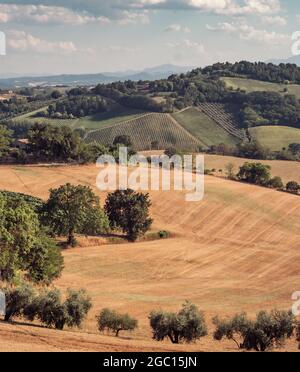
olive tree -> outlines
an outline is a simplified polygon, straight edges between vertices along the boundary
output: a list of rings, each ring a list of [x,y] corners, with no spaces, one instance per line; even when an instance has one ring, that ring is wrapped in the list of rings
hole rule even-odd
[[[191,343],[207,335],[207,327],[205,321],[204,314],[193,304],[186,302],[178,313],[159,311],[152,311],[149,317],[150,321],[150,325],[153,331],[153,338],[157,341],[162,341],[166,338],[169,338],[172,343],[176,344],[183,342]]]
[[[24,308],[24,315],[28,320],[32,321],[37,318],[40,322],[50,328],[52,327],[56,329],[62,330],[66,325],[70,327],[80,327],[92,306],[90,297],[87,294],[85,290],[76,291],[69,289],[67,294],[67,298],[63,303],[61,293],[58,289],[43,290],[39,295],[35,296],[29,304]]]
[[[103,332],[106,330],[115,332],[116,337],[120,336],[119,335],[120,331],[131,331],[135,330],[138,326],[137,320],[131,317],[127,314],[122,314],[110,309],[106,308],[102,310],[97,318],[99,332]]]
[[[259,351],[263,352],[275,348],[279,348],[283,346],[286,339],[291,338],[294,332],[295,326],[295,318],[291,312],[283,311],[273,310],[269,313],[265,311],[258,313],[255,320],[248,320],[246,313],[239,314],[228,320],[221,320],[217,317],[213,319],[213,321],[216,327],[214,334],[214,339],[221,341],[224,337],[235,342],[239,349]]]
[[[35,294],[34,289],[28,283],[23,283],[17,287],[11,286],[4,288],[3,291],[5,295],[6,309],[5,316],[4,320],[8,322],[14,317],[18,317],[23,315],[24,308],[30,304]]]

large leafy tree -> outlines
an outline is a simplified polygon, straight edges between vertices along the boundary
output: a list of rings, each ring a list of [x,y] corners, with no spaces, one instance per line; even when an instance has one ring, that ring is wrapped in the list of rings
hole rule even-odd
[[[151,205],[151,202],[148,194],[138,193],[132,190],[129,189],[125,190],[118,190],[108,195],[105,207],[105,210],[108,216],[112,228],[121,228],[127,235],[130,240],[135,241],[138,237],[146,232],[151,226],[153,221],[149,216],[149,209]]]
[[[241,167],[237,177],[242,181],[258,185],[267,185],[269,182],[271,178],[270,170],[271,170],[270,166],[259,163],[251,163],[247,162]]]
[[[98,235],[107,231],[108,227],[108,220],[100,205],[100,200],[89,187],[78,185],[78,186],[67,184],[56,189],[50,190],[50,195],[49,200],[45,204],[42,213],[42,220],[50,226],[54,233],[60,236],[67,236],[69,245],[75,246],[76,244],[75,234]]]
[[[35,124],[31,129],[28,134],[30,145],[28,151],[34,155],[38,159],[54,161],[52,160],[67,161],[77,159],[79,150],[79,146],[81,142],[80,138],[76,132],[73,132],[69,127],[57,127],[46,125]]]
[[[54,242],[41,227],[38,214],[34,211],[30,205],[20,198],[10,198],[0,194],[0,279],[10,281],[13,279],[18,271],[22,272],[30,279],[37,282],[44,282],[49,283],[60,275],[63,266],[61,252]]]

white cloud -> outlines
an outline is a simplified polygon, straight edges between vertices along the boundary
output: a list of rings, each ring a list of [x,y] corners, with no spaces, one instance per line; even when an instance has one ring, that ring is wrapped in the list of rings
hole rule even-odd
[[[250,41],[271,45],[283,45],[287,43],[290,39],[290,35],[274,32],[276,31],[270,31],[258,29],[253,26],[249,25],[245,23],[234,23],[222,22],[217,24],[217,26],[212,26],[208,25],[206,26],[208,30],[218,32],[224,32],[238,35],[239,38],[243,40]]]
[[[261,20],[262,20],[263,23],[276,26],[282,26],[282,27],[287,25],[287,19],[285,17],[279,16],[262,16]]]
[[[109,20],[116,20],[125,23],[144,22],[150,16],[146,13],[156,9],[181,10],[192,10],[209,13],[224,15],[269,15],[278,13],[281,9],[281,5],[280,0],[87,0],[83,1],[77,0],[3,0],[7,3],[1,5],[3,11],[0,10],[2,21],[7,22],[13,19],[20,21],[30,21],[42,23],[60,21],[62,23],[64,18],[67,23],[82,24],[90,22],[106,22]],[[24,18],[20,17],[23,11]]]
[[[0,23],[15,22],[45,24],[65,24],[80,25],[90,23],[108,23],[111,21],[106,17],[101,16],[97,17],[85,13],[78,13],[70,9],[59,7],[39,5],[16,5],[0,4]]]
[[[168,26],[167,26],[164,31],[167,32],[177,32],[190,33],[191,31],[191,29],[189,27],[178,24],[172,24]]]
[[[200,54],[206,53],[205,52],[205,50],[204,45],[198,42],[192,41],[188,39],[185,39],[179,42],[174,42],[176,43],[170,42],[165,45],[170,48],[183,49],[192,49],[196,52]]]
[[[79,51],[73,42],[69,41],[58,41],[52,42],[45,40],[41,39],[23,31],[15,30],[10,30],[7,34],[7,43],[9,48],[15,51],[20,52],[33,52],[41,54],[71,54]]]

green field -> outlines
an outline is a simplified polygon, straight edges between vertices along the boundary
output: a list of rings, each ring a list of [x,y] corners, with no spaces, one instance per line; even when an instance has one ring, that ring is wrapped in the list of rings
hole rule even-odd
[[[292,143],[300,143],[300,129],[288,127],[278,126],[264,126],[260,127],[257,127],[249,129],[250,135],[254,139],[263,146],[271,150],[275,151],[279,151],[283,149],[288,147]]]
[[[231,87],[235,90],[239,89],[244,90],[247,92],[261,91],[276,92],[284,94],[292,94],[300,98],[300,85],[292,84],[289,85],[273,83],[250,79],[244,78],[239,78],[223,77],[222,80],[226,83],[227,87]],[[288,92],[283,91],[288,88]]]
[[[189,132],[201,142],[204,147],[208,147],[222,143],[232,146],[238,143],[240,141],[237,139],[222,128],[206,115],[195,108],[191,108],[182,112],[173,114],[173,116],[178,122],[181,125]]]
[[[144,112],[136,109],[126,108],[117,104],[112,110],[107,112],[94,115],[78,119],[62,120],[64,119],[54,119],[39,117],[35,117],[35,114],[40,111],[48,109],[47,107],[27,114],[16,117],[13,121],[20,122],[24,121],[27,122],[45,124],[53,125],[58,126],[67,126],[73,129],[84,128],[88,130],[95,130],[108,127],[130,120],[134,119],[144,114]]]

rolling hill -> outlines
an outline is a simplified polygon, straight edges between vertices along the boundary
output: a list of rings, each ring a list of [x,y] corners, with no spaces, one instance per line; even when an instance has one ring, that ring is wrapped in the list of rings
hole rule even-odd
[[[199,148],[200,142],[193,136],[176,122],[169,114],[148,113],[133,119],[129,120],[120,124],[109,127],[99,130],[89,132],[85,138],[85,143],[91,143],[95,142],[105,145],[111,144],[117,136],[126,134],[130,136],[132,142],[135,148],[139,150],[163,149],[174,146],[175,147],[182,150],[195,150]]]
[[[224,78],[220,78],[225,82],[227,86],[235,90],[239,89],[248,92],[260,91],[273,92],[277,92],[283,94],[292,94],[296,96],[300,99],[300,85],[294,84],[280,84],[250,79],[244,78],[222,77]]]
[[[296,128],[287,127],[281,126],[264,126],[251,128],[249,130],[251,137],[263,146],[273,151],[280,151],[284,148],[288,148],[289,145],[293,143],[300,143],[300,129]]]
[[[207,148],[213,145],[217,145],[221,143],[226,144],[230,146],[237,144],[239,140],[225,130],[219,125],[211,118],[196,108],[189,108],[186,110],[173,114],[173,116],[178,122],[183,127],[188,131],[201,142],[203,148]]]
[[[64,251],[65,270],[56,285],[63,290],[71,287],[86,288],[92,297],[94,306],[81,332],[60,332],[19,325],[0,325],[1,349],[28,350],[80,350],[91,351],[186,350],[202,351],[209,350],[236,351],[235,344],[227,342],[221,343],[212,341],[211,317],[217,314],[224,316],[246,311],[251,315],[262,309],[283,308],[290,309],[292,292],[299,290],[300,270],[300,208],[299,197],[267,189],[211,177],[205,177],[205,197],[202,202],[186,203],[183,192],[150,192],[152,203],[151,213],[154,219],[154,229],[167,229],[175,234],[170,241],[139,242],[135,244],[111,245],[101,245],[97,239],[85,239],[79,248]],[[205,311],[210,330],[210,335],[194,345],[173,346],[168,343],[157,343],[152,341],[147,316],[150,310],[160,308],[176,310],[185,299],[190,299]],[[98,170],[95,166],[41,167],[23,167],[1,166],[0,188],[32,195],[46,199],[49,189],[68,182],[94,186]],[[112,337],[96,335],[95,316],[100,309],[106,306],[133,314],[139,321],[139,329],[132,334],[125,334],[118,340]],[[286,349],[296,351],[297,346],[295,342]],[[286,172],[286,164],[296,164],[283,162],[281,171]],[[106,194],[99,192],[102,202]]]

